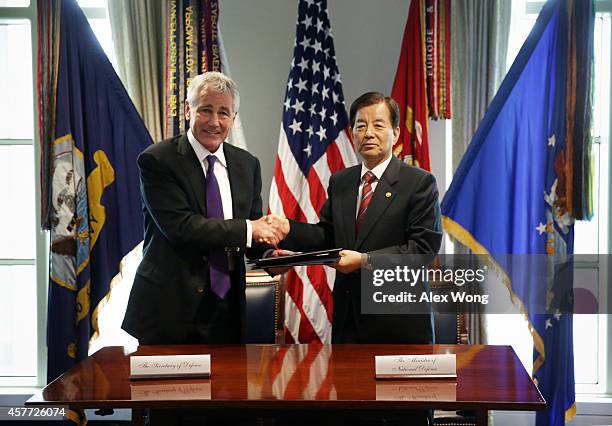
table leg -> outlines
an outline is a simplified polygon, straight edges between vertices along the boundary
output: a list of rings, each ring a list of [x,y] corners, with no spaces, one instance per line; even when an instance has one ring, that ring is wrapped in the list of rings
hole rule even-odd
[[[488,418],[488,410],[476,410],[475,415],[475,422],[477,426],[487,426],[489,425]]]
[[[144,409],[132,409],[132,424],[138,426],[144,426],[145,422],[145,418],[146,410]]]

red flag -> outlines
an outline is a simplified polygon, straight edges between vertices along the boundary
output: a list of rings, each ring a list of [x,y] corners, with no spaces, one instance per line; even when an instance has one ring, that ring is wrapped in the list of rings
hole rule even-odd
[[[441,28],[444,28],[444,35],[443,40],[441,43],[444,47],[443,68],[444,76],[441,81],[445,102],[444,101],[443,118],[451,119],[451,98],[450,71],[451,61],[450,38],[451,30],[450,26],[451,18],[451,7],[450,0],[447,0],[444,5],[444,14],[445,18]]]
[[[429,155],[428,138],[428,130],[427,91],[425,69],[424,30],[424,16],[423,12],[424,0],[412,0],[402,42],[401,53],[392,92],[392,96],[398,103],[400,107],[400,137],[394,148],[394,154],[400,159],[429,171],[431,170]]]

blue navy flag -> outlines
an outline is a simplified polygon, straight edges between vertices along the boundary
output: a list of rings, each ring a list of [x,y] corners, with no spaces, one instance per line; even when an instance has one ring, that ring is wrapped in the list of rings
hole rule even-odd
[[[327,188],[331,174],[357,163],[355,151],[348,132],[349,120],[345,107],[341,77],[336,61],[333,38],[326,0],[299,0],[294,49],[283,108],[278,151],[273,179],[270,191],[270,211],[292,219],[312,223],[318,222],[318,214],[327,197]],[[320,266],[301,266],[290,269],[286,279],[285,316],[286,338],[288,342],[304,343],[315,342],[331,343],[332,293],[335,270]]]
[[[537,414],[537,425],[561,425],[575,415],[572,315],[558,311],[548,314],[536,311],[533,307],[547,305],[537,298],[556,298],[554,283],[536,282],[512,267],[508,262],[508,254],[545,254],[552,267],[566,261],[573,252],[574,219],[591,216],[589,197],[590,103],[594,12],[592,1],[549,0],[544,6],[534,27],[488,109],[461,162],[442,204],[443,224],[448,233],[476,253],[488,255],[490,260],[498,266],[514,299],[528,319],[534,343],[534,378],[547,404],[547,410]]]
[[[97,331],[97,306],[109,293],[111,281],[120,271],[120,260],[142,240],[143,222],[140,203],[138,170],[136,164],[137,155],[152,142],[147,130],[90,27],[85,16],[74,0],[47,3],[50,9],[42,12],[59,18],[59,46],[55,57],[56,71],[56,87],[44,89],[55,92],[55,115],[40,118],[52,122],[55,131],[42,144],[50,149],[50,228],[51,232],[47,338],[48,352],[48,381],[52,380],[87,355],[90,337]],[[50,65],[39,62],[39,68]],[[50,30],[43,27],[42,32]]]

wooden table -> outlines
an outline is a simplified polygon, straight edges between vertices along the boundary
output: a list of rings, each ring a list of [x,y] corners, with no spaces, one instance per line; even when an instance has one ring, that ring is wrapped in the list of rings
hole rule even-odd
[[[390,412],[419,409],[475,410],[479,424],[486,424],[488,410],[508,410],[531,411],[545,409],[545,402],[511,347],[475,345],[216,345],[140,346],[134,355],[211,354],[211,379],[129,380],[129,354],[121,347],[105,347],[72,368],[27,401],[26,405],[67,405],[71,408],[132,408],[135,422],[140,420],[140,415],[145,408],[200,408],[212,413],[295,413],[299,411],[320,413],[346,410],[352,412]],[[457,380],[400,381],[374,380],[374,355],[439,354],[455,353],[457,357]]]

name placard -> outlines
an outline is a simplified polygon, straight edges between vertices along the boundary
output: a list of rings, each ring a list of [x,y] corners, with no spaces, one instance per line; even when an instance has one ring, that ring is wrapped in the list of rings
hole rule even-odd
[[[144,382],[140,381],[130,385],[132,400],[211,400],[211,384],[209,380],[201,383],[184,383],[180,382],[176,383],[160,384],[147,384],[150,382]]]
[[[173,355],[151,356],[130,356],[130,379],[178,378],[183,377],[201,377],[208,378],[211,374],[210,354],[203,355]]]
[[[400,379],[404,378],[408,379],[441,378],[449,379],[456,378],[456,354],[438,354],[434,355],[407,355],[375,356],[376,379]]]

